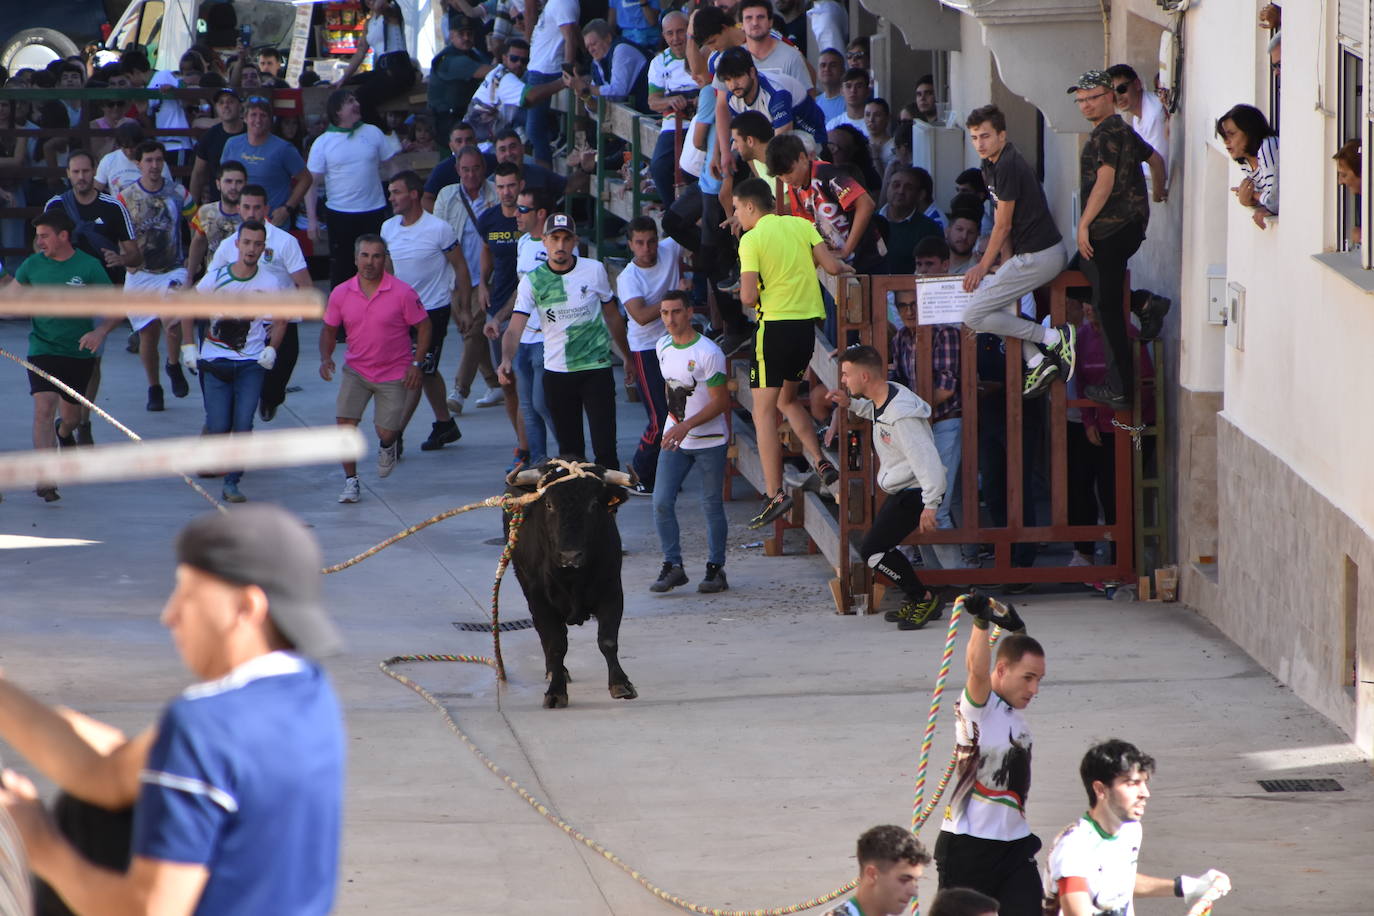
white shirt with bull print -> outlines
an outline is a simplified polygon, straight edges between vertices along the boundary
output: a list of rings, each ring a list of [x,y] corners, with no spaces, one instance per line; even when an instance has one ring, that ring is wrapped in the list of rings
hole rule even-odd
[[[657,341],[656,350],[665,384],[668,416],[664,424],[665,433],[682,420],[707,408],[710,402],[709,389],[726,384],[725,358],[719,346],[699,333],[692,343],[679,346],[670,335],[664,335]],[[680,447],[689,450],[709,448],[725,444],[728,440],[726,420],[723,414],[689,430]]]
[[[1032,742],[1029,728],[1020,710],[1013,708],[994,691],[983,705],[974,704],[965,689],[955,704],[957,767],[941,830],[990,840],[1009,841],[1026,837],[1031,832],[1025,816],[1025,806],[1030,787]]]
[[[614,295],[606,270],[600,261],[578,257],[567,273],[557,273],[545,261],[520,278],[513,311],[528,315],[538,314],[544,335],[544,366],[546,370],[565,373],[607,368],[611,365],[610,335],[602,313],[602,303],[613,301]]]

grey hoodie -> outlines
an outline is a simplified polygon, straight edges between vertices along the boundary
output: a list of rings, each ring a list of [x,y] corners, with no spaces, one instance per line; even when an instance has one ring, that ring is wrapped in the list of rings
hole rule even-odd
[[[917,487],[921,488],[924,507],[933,510],[941,504],[946,490],[946,473],[935,444],[928,417],[932,414],[931,406],[909,389],[895,382],[888,382],[889,390],[893,392],[879,417],[875,418],[875,404],[871,401],[857,396],[851,400],[849,409],[855,415],[873,422],[874,446],[880,464],[877,480],[880,487],[889,494]]]

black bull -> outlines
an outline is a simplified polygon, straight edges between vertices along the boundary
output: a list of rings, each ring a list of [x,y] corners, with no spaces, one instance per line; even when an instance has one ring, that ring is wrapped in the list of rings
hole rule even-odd
[[[550,464],[514,475],[508,494],[520,496],[543,486],[543,494],[525,506],[525,517],[512,553],[512,561],[545,654],[547,686],[544,708],[567,707],[568,673],[565,664],[569,625],[581,625],[594,615],[597,619],[597,643],[607,662],[610,694],[613,698],[634,699],[638,694],[618,662],[618,632],[623,613],[622,546],[613,508],[627,498],[619,472],[610,472],[617,482],[606,481],[607,472],[599,466],[583,465],[585,476],[573,476],[566,466]]]

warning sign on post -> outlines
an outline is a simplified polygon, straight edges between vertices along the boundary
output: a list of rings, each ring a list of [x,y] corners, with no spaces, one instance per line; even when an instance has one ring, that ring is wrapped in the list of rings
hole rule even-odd
[[[916,287],[919,323],[923,325],[962,324],[966,307],[971,294],[963,290],[963,277],[959,276],[944,277],[917,277],[915,283]]]

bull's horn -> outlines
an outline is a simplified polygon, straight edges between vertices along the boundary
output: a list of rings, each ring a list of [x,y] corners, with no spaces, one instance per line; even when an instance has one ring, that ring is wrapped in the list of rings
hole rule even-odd
[[[605,481],[612,484],[624,487],[632,487],[636,481],[635,475],[624,471],[614,470],[605,471],[604,477]]]
[[[508,484],[521,486],[533,486],[538,484],[540,477],[540,472],[536,469],[522,469],[508,476],[507,481]]]

